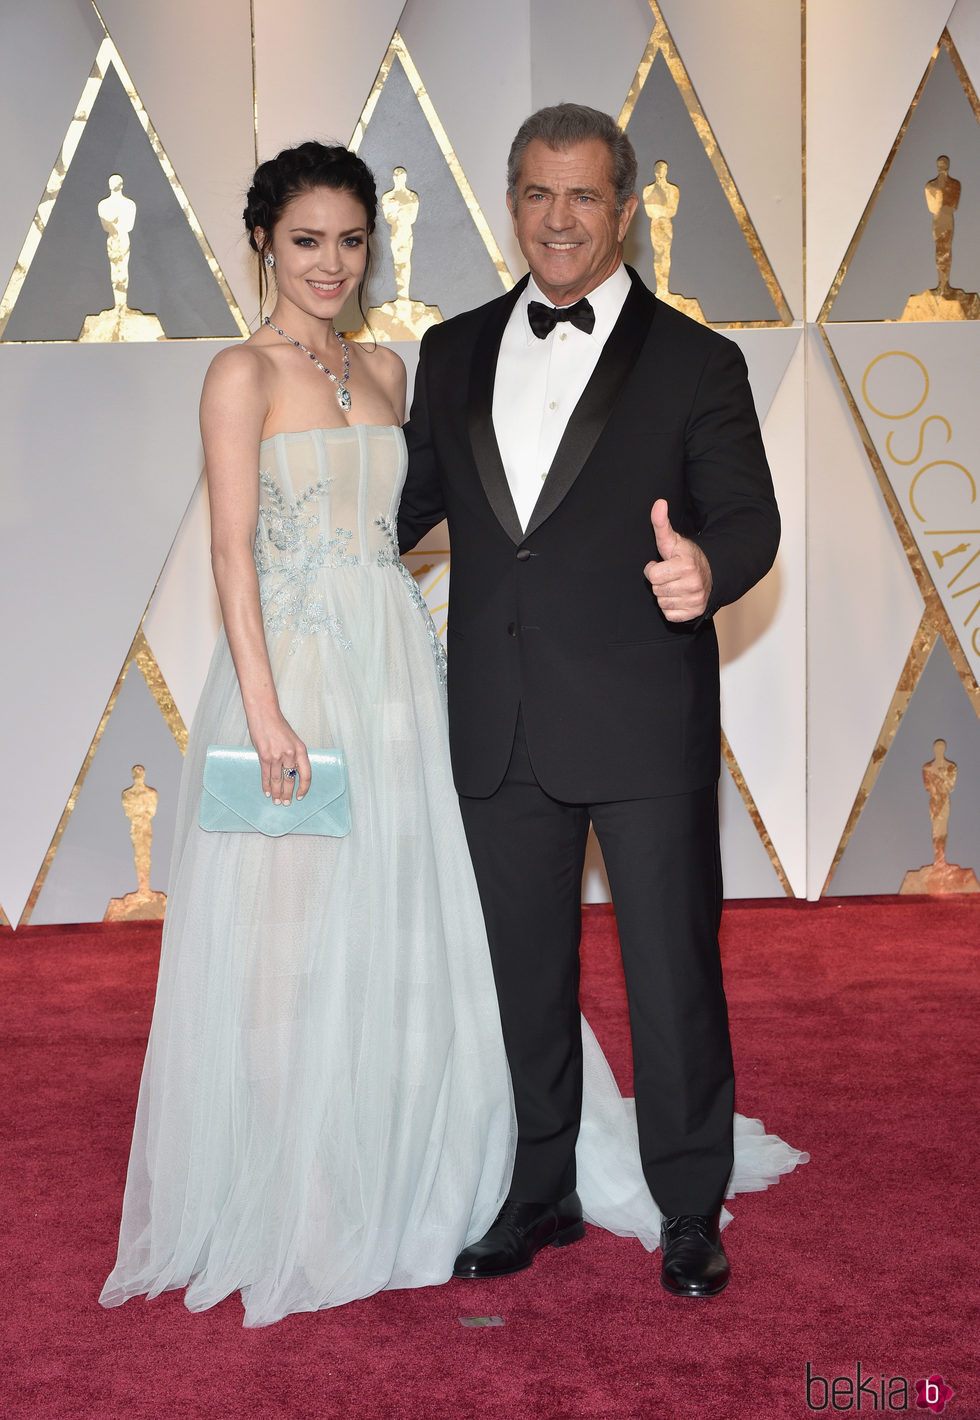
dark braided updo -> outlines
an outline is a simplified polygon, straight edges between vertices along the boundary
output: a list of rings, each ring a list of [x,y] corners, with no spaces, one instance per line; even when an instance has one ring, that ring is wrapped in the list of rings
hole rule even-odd
[[[307,141],[293,148],[286,149],[257,168],[247,195],[243,217],[251,248],[263,257],[275,226],[288,203],[302,193],[323,187],[351,194],[364,207],[368,237],[374,232],[377,212],[377,193],[373,175],[361,159],[343,146]],[[370,241],[367,262],[358,290],[359,309],[370,266]],[[261,247],[256,237],[256,229],[260,229],[265,239]],[[260,279],[265,279],[264,263],[260,268]]]

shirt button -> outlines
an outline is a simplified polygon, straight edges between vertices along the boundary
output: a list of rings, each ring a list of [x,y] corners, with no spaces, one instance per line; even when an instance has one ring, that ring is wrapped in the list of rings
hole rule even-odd
[[[549,405],[549,410],[555,411],[558,407],[556,401],[551,401]]]
[[[563,330],[560,334],[559,339],[564,342],[567,338],[567,332]]]

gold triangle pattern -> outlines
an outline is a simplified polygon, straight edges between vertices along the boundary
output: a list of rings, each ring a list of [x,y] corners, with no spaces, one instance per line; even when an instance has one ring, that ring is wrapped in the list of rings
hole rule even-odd
[[[11,316],[41,241],[102,84],[110,67],[115,70],[144,131],[242,335],[248,336],[249,328],[177,176],[127,70],[94,2],[93,7],[104,32],[90,75],[86,82],[12,274],[0,300],[0,339]]]
[[[825,896],[870,794],[916,688],[939,636],[938,630],[929,624],[928,616],[924,616],[918,628],[910,651],[891,702],[887,710],[869,762],[842,833],[840,840],[819,896]]]
[[[975,710],[980,718],[980,690],[903,512],[874,443],[824,329],[872,213],[941,51],[945,49],[976,118],[980,121],[980,100],[948,30],[944,28],[920,81],[875,186],[818,315],[817,319],[823,341],[924,603],[924,612],[840,839],[820,894],[826,894],[877,778],[937,640],[942,639]]]
[[[441,122],[400,32],[396,29],[354,131],[349,146],[352,151],[358,152],[388,76],[396,61],[401,65],[434,137],[490,257],[499,273],[503,287],[508,290],[513,287],[514,281]]]
[[[723,760],[729,771],[751,820],[787,897],[795,897],[792,887],[767,829],[724,731],[722,731],[721,744]]]
[[[960,83],[978,121],[980,123],[980,99],[948,30],[944,28],[914,95],[872,193],[817,317],[817,322],[821,324],[827,321],[847,274],[853,257],[860,243],[872,213],[942,49],[947,52]]]
[[[898,500],[874,443],[824,329],[821,325],[820,333],[863,444],[925,606],[914,640],[850,813],[821,893],[825,895],[856,825],[937,639],[942,639],[975,711],[980,719],[980,689]]]
[[[182,753],[186,750],[187,730],[143,632],[142,623],[130,647],[68,799],[17,926],[27,926],[36,905],[102,738],[113,712],[127,675],[134,663],[145,681]]]
[[[718,328],[768,328],[793,325],[793,316],[706,116],[656,0],[649,0],[654,19],[654,27],[617,122],[625,131],[658,53],[662,55],[704,150],[780,317],[780,321],[730,321],[711,323]]]

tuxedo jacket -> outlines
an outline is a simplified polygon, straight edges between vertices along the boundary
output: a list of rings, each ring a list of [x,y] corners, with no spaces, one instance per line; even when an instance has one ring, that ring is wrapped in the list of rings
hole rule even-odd
[[[523,285],[482,307],[430,328],[423,337],[407,438],[409,465],[399,513],[399,543],[404,552],[447,516],[452,554],[448,632],[450,738],[456,787],[465,796],[487,797],[497,789],[508,767],[519,707],[523,713],[531,762],[540,785],[556,799],[588,803],[690,792],[716,780],[720,764],[718,650],[710,613],[742,596],[772,565],[778,543],[779,517],[743,358],[736,344],[657,301],[631,269],[631,292],[565,431],[525,532],[520,526],[496,442],[492,414],[495,369],[502,333]],[[675,531],[698,542],[712,569],[712,590],[707,614],[695,623],[671,624],[661,613],[642,569],[658,553],[649,511],[662,496]]]

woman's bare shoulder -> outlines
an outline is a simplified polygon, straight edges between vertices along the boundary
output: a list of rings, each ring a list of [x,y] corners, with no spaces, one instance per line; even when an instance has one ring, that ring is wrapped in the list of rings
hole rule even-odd
[[[214,357],[207,371],[202,392],[202,408],[206,408],[216,401],[232,409],[246,406],[250,409],[267,406],[271,399],[275,381],[275,364],[265,343],[253,337],[249,340],[226,348]]]
[[[388,345],[379,343],[374,346],[362,347],[379,372],[379,377],[385,378],[396,378],[404,375],[405,366],[400,356]]]
[[[266,378],[269,371],[268,355],[263,343],[251,338],[238,344],[227,347],[216,354],[207,370],[206,383],[229,387],[254,385]]]
[[[208,369],[203,386],[200,409],[202,430],[206,435],[218,433],[224,438],[234,429],[260,430],[270,404],[274,382],[274,368],[262,343],[254,341],[254,339],[224,349],[215,356]]]
[[[361,346],[365,371],[378,385],[396,409],[404,403],[406,387],[406,372],[404,363],[398,354],[387,345],[379,343],[373,346]]]

